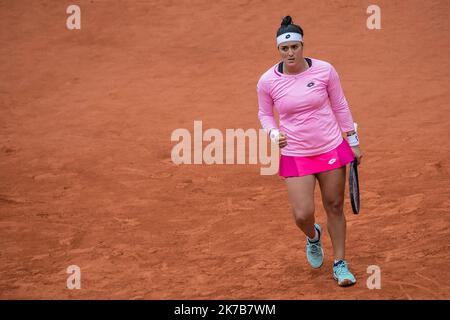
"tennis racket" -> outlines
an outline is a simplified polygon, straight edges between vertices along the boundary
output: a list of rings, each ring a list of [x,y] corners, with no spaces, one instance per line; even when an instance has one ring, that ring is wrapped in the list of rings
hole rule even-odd
[[[359,184],[358,173],[357,164],[357,160],[355,157],[354,160],[350,163],[349,180],[349,190],[350,198],[352,209],[354,214],[358,214],[360,211],[360,201]]]

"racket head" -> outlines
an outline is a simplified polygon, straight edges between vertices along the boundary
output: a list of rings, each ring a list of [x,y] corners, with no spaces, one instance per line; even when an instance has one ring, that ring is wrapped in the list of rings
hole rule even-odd
[[[356,158],[350,163],[349,180],[349,186],[350,200],[352,208],[354,214],[358,214],[360,211],[360,201],[359,182],[358,175],[357,162]]]

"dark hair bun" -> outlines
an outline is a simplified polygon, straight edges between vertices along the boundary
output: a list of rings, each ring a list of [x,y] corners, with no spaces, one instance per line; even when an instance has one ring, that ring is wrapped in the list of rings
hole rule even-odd
[[[282,21],[281,26],[287,26],[291,24],[292,24],[292,20],[291,16],[285,16]]]
[[[303,31],[301,27],[293,23],[291,16],[285,16],[283,19],[279,28],[276,35],[277,37],[281,35],[282,34],[290,32],[299,33],[303,36]]]

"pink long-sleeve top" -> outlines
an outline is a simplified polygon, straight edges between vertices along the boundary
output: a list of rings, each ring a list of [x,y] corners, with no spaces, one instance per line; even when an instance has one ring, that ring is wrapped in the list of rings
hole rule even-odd
[[[259,108],[258,116],[262,126],[268,133],[271,128],[277,128],[287,136],[287,146],[281,149],[281,154],[289,156],[312,156],[327,152],[337,147],[343,140],[342,132],[354,131],[354,125],[352,116],[341,86],[338,74],[335,69],[330,63],[317,59],[309,58],[312,64],[310,68],[298,74],[292,75],[283,74],[277,70],[279,62],[264,73],[260,78],[257,85],[257,92]],[[274,106],[279,116],[279,126],[277,126],[273,111]]]

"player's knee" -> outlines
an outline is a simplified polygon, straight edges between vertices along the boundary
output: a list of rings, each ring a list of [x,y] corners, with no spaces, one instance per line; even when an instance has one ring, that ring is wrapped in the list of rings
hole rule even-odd
[[[314,216],[314,207],[303,207],[301,208],[296,208],[294,209],[294,213],[296,225],[300,227],[300,226],[305,225],[310,223]]]
[[[342,215],[343,213],[343,200],[329,200],[324,203],[324,206],[326,210],[327,214],[336,215]]]

